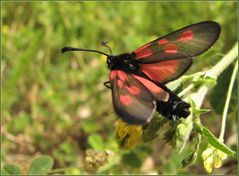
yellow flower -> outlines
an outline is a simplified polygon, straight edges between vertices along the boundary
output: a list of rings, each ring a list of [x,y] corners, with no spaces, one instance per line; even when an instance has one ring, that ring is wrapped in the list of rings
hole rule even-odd
[[[116,135],[119,139],[121,143],[121,147],[124,149],[128,149],[137,145],[143,143],[142,136],[143,133],[142,126],[138,125],[131,125],[126,123],[121,120],[118,120],[116,123]]]
[[[228,155],[223,152],[217,149],[210,145],[209,145],[207,149],[203,151],[202,156],[202,157],[204,161],[204,167],[208,173],[211,173],[213,168],[214,166],[214,168],[218,168],[222,166],[222,161],[226,159]]]

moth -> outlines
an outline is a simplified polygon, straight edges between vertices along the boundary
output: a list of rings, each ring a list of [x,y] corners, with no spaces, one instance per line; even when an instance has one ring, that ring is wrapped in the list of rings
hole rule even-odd
[[[107,56],[107,65],[110,70],[109,81],[105,82],[104,85],[112,90],[113,105],[115,111],[122,120],[130,124],[135,124],[142,125],[149,122],[152,118],[155,111],[157,111],[168,119],[171,120],[176,120],[188,117],[190,113],[189,109],[190,105],[179,97],[173,92],[166,87],[166,84],[178,78],[188,70],[192,64],[192,58],[203,53],[211,47],[217,40],[220,34],[220,26],[218,23],[211,21],[205,21],[187,26],[162,37],[156,39],[142,46],[130,53],[126,53],[117,55],[113,55],[110,47],[104,41],[104,45],[109,48],[110,54],[105,53],[97,50],[68,47],[61,48],[62,53],[69,51],[84,51],[100,53]]]

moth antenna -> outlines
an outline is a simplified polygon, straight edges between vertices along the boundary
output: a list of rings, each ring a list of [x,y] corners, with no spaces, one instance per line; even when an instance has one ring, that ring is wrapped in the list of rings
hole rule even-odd
[[[111,47],[108,45],[109,41],[103,41],[101,42],[102,46],[104,46],[108,48],[110,52],[110,55],[114,55],[112,53]]]
[[[61,49],[61,52],[64,53],[68,51],[80,51],[93,52],[105,55],[105,56],[109,57],[109,55],[103,52],[97,50],[85,49],[79,48],[69,47],[65,47]]]

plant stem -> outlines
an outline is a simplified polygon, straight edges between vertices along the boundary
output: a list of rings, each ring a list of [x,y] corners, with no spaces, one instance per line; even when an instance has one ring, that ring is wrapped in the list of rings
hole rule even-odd
[[[182,90],[178,95],[180,97],[181,97],[187,93],[192,89],[193,89],[194,85],[192,84],[191,84],[188,86],[184,89],[183,88],[183,92]]]
[[[238,44],[237,42],[231,50],[230,50],[228,54],[224,56],[222,60],[221,60],[212,68],[208,71],[206,72],[210,75],[219,76],[233,61],[237,58],[238,54]]]
[[[229,51],[229,53],[224,56],[214,67],[207,71],[206,70],[206,75],[209,75],[213,77],[216,77],[220,75],[236,58],[237,60],[238,52],[238,43],[236,43],[233,48]],[[191,95],[191,97],[195,103],[197,107],[201,107],[203,101],[210,87],[208,87],[205,85],[203,85],[199,90]]]
[[[214,67],[209,70],[205,72],[205,75],[208,75],[212,77],[216,77],[220,75],[236,58],[237,60],[238,52],[238,43],[236,43],[232,49],[221,59]],[[191,95],[191,97],[194,101],[197,106],[197,107],[201,107],[201,105],[206,94],[207,94],[209,87],[208,87],[205,85],[203,85],[199,90]],[[190,90],[193,85],[194,84],[192,84],[191,83],[188,87]],[[184,94],[184,90],[183,92],[180,92],[180,95],[182,95]]]
[[[206,74],[204,75],[208,75],[212,77],[216,77],[220,75],[237,57],[238,55],[238,44],[237,42],[231,50],[230,50],[228,54],[223,57],[223,59],[218,62],[214,67],[209,70],[205,72],[201,72],[193,74],[194,75],[200,75],[204,73]],[[183,90],[183,91],[178,94],[179,96],[180,97],[181,97],[187,93],[194,87],[193,84],[190,84],[190,85]]]
[[[212,77],[218,77],[233,61],[237,59],[238,53],[238,43],[236,43],[233,48],[229,51],[229,53],[222,58],[222,60],[217,63],[213,68],[207,71],[206,70],[206,75],[208,75]],[[226,104],[224,108],[223,117],[222,122],[220,135],[219,140],[221,140],[223,143],[224,131],[225,133],[226,117],[230,100],[233,83],[235,79],[238,67],[238,61],[235,66],[231,80],[227,97]],[[196,107],[200,108],[206,95],[211,87],[204,85],[202,85],[197,91],[197,92],[191,94],[189,97],[190,98],[195,102],[196,106]]]
[[[234,82],[235,81],[238,69],[238,61],[237,61],[234,68],[230,82],[227,94],[227,96],[224,108],[223,113],[222,119],[221,130],[219,138],[220,141],[221,139],[222,143],[224,139],[223,139],[224,137],[226,122],[227,115],[230,101],[233,88]]]
[[[191,96],[190,96],[192,100],[193,100],[198,108],[200,108],[202,105],[204,99],[208,91],[208,87],[204,85],[200,87],[197,92],[191,94]]]

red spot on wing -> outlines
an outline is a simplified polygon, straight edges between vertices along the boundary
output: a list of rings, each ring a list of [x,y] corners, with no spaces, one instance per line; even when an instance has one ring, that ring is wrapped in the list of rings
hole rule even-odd
[[[178,41],[185,42],[186,42],[193,39],[193,31],[192,30],[188,30],[184,32],[183,32],[178,40]]]
[[[130,93],[134,95],[138,95],[140,93],[140,89],[138,87],[134,86],[126,86],[126,88]]]
[[[162,93],[163,91],[163,89],[162,89],[158,86],[152,82],[144,78],[139,76],[133,75],[133,77],[137,79],[139,81],[147,88],[152,92],[155,93]]]
[[[172,44],[166,44],[164,50],[165,48],[165,53],[177,53],[177,48],[176,44],[170,43]]]
[[[118,72],[117,72],[120,79],[120,80],[125,81],[127,78],[127,74],[125,72],[118,70]]]
[[[145,57],[149,56],[153,54],[153,51],[151,49],[147,48],[138,52],[136,52],[136,59]]]
[[[116,70],[114,70],[110,72],[110,80],[113,80],[116,76]]]
[[[170,61],[166,61],[152,64],[142,64],[141,67],[141,71],[142,71],[151,79],[158,82],[162,82],[171,78],[176,73],[177,73],[179,67],[180,69],[180,64],[181,64],[180,60],[168,60]]]
[[[136,52],[136,53],[146,48],[152,44],[150,43],[147,44],[141,47],[134,51]]]
[[[123,86],[123,82],[121,80],[117,80],[117,84],[121,89]]]
[[[128,95],[120,95],[119,98],[120,102],[125,105],[127,106],[131,104],[132,102],[132,98]]]
[[[163,39],[157,42],[157,43],[161,45],[164,44],[168,43],[168,40],[167,39]]]

